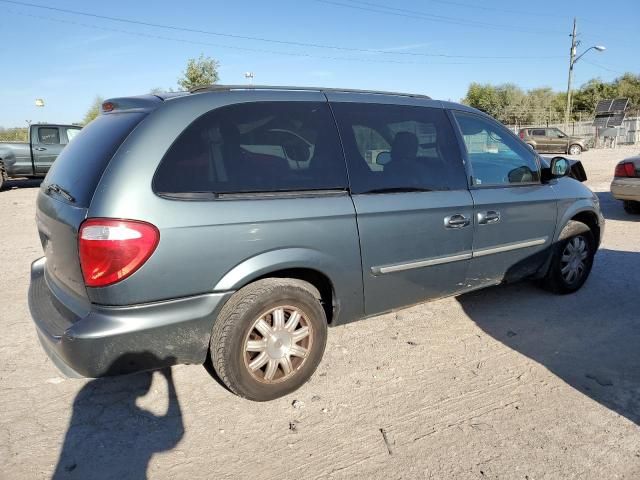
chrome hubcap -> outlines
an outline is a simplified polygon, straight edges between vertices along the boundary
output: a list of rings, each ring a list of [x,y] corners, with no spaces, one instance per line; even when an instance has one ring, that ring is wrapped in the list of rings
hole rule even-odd
[[[587,243],[582,236],[577,236],[567,243],[561,257],[561,273],[564,279],[568,283],[574,283],[580,279],[584,274],[586,270],[586,260],[588,257],[588,248]]]
[[[309,354],[313,340],[313,330],[307,316],[298,308],[289,306],[280,306],[266,312],[255,320],[244,341],[244,355],[245,365],[251,375],[257,380],[264,383],[276,383],[286,380],[292,376],[301,368]]]
[[[572,147],[571,147],[569,151],[570,155],[576,155],[580,154],[581,150],[580,147],[574,146]]]

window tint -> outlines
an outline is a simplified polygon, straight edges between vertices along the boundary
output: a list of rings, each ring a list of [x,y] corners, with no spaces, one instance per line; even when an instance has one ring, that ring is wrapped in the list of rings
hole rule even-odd
[[[545,136],[546,134],[545,130],[543,129],[535,129],[531,130],[531,135],[534,136]]]
[[[478,116],[454,112],[463,135],[468,155],[473,171],[474,185],[502,185],[539,182],[539,170],[534,153],[525,145],[519,141],[507,130],[496,123]]]
[[[55,183],[66,189],[76,199],[76,203],[80,206],[88,206],[97,185],[106,167],[119,146],[140,121],[145,117],[145,113],[119,113],[113,114],[100,115],[80,131],[76,138],[66,146],[53,164],[45,180],[44,185]]]
[[[178,137],[161,162],[154,179],[154,191],[162,193],[185,193],[202,192],[225,193],[295,191],[327,189],[343,189],[347,186],[346,169],[335,124],[327,103],[309,102],[261,102],[240,104],[219,108],[204,115],[195,121]]]
[[[41,144],[60,144],[60,138],[59,129],[56,127],[40,127],[38,130],[38,134],[39,140]]]
[[[466,189],[467,183],[459,148],[448,118],[443,110],[424,107],[377,104],[343,103],[333,103],[333,107],[346,153],[352,192],[357,193],[409,189],[443,190]]]

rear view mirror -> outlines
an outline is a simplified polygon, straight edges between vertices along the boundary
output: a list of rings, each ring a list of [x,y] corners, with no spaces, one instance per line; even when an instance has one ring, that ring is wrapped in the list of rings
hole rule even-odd
[[[389,151],[382,151],[377,154],[375,159],[375,163],[379,165],[385,165],[391,161],[391,155]]]

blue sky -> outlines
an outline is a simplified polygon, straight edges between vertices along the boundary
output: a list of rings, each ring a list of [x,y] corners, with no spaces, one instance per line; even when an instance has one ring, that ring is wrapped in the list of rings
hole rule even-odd
[[[524,88],[548,86],[560,91],[566,89],[567,63],[572,16],[577,15],[582,49],[599,43],[608,47],[605,53],[590,52],[576,65],[575,84],[579,85],[596,76],[609,81],[627,70],[640,74],[640,57],[637,50],[637,27],[640,20],[639,0],[618,0],[613,9],[596,0],[518,2],[498,0],[396,0],[280,0],[136,2],[128,1],[91,2],[75,0],[26,0],[33,4],[223,34],[216,35],[150,27],[8,3],[0,1],[2,24],[0,95],[0,127],[22,126],[26,121],[79,122],[96,95],[107,97],[146,93],[154,87],[177,88],[176,81],[188,58],[202,53],[220,60],[221,83],[245,84],[244,71],[255,72],[255,84],[316,85],[415,92],[456,101],[463,97],[470,82],[515,83]],[[286,42],[335,46],[339,49],[292,45]],[[43,98],[47,106],[39,109],[33,105],[36,98]],[[262,38],[270,41],[251,40],[227,35]]]

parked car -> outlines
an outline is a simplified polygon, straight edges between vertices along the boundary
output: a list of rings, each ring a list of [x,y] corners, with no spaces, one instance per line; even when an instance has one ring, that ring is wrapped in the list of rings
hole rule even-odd
[[[18,177],[28,177],[33,178],[44,177],[57,157],[65,146],[80,132],[81,126],[69,125],[33,124],[29,130],[29,142],[0,142],[0,191],[7,179]]]
[[[618,163],[615,169],[614,176],[610,189],[614,198],[623,201],[625,210],[629,213],[640,213],[640,156],[636,156],[625,159]]]
[[[520,138],[528,145],[535,150],[542,153],[566,153],[570,155],[578,155],[584,151],[588,150],[586,141],[583,137],[569,136],[557,128],[536,127],[534,128],[524,128],[520,129],[519,134]]]
[[[496,120],[472,108],[417,95],[289,87],[212,87],[178,95],[116,98],[103,103],[103,112],[65,149],[43,182],[37,200],[37,224],[45,256],[32,264],[29,304],[41,342],[52,360],[67,374],[93,377],[124,373],[178,363],[202,364],[209,358],[216,373],[232,392],[253,400],[269,400],[294,391],[312,375],[324,354],[327,328],[425,301],[524,278],[537,278],[554,293],[576,292],[587,279],[605,226],[595,194],[568,175],[571,163],[559,156],[547,163]],[[388,151],[385,161],[371,161]]]

